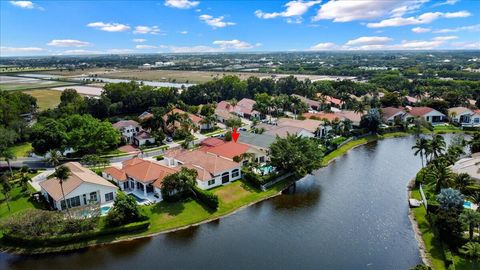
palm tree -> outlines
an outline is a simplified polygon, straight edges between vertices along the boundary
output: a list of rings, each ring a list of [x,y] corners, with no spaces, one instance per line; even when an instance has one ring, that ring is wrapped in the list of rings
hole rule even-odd
[[[11,211],[9,203],[10,197],[10,192],[12,188],[7,175],[2,175],[0,178],[1,183],[0,183],[2,187],[2,191],[4,195],[8,210]]]
[[[436,180],[436,193],[440,192],[441,188],[448,187],[451,181],[452,177],[452,172],[450,168],[446,166],[437,166],[434,171],[434,173]]]
[[[54,173],[53,176],[57,178],[59,182],[61,189],[63,201],[64,201],[67,213],[69,215],[68,205],[65,200],[65,196],[63,186],[64,182],[66,182],[70,176],[71,172],[69,168],[63,165],[56,168]]]
[[[446,144],[443,137],[437,134],[438,135],[434,135],[430,141],[429,146],[430,144],[431,155],[432,153],[433,159],[439,158],[438,157],[445,151],[446,145]]]
[[[467,186],[471,185],[473,182],[472,178],[466,173],[460,173],[462,174],[458,174],[454,179],[454,184],[456,188],[463,192],[466,190]]]
[[[166,125],[169,126],[171,125],[172,127],[171,132],[174,133],[175,129],[175,122],[179,121],[181,119],[181,115],[177,112],[172,112],[168,114],[166,122]]]
[[[460,214],[459,219],[461,223],[468,226],[469,230],[469,239],[470,241],[474,238],[473,237],[474,228],[479,225],[480,221],[480,213],[470,209],[466,209]]]
[[[12,179],[13,177],[13,172],[10,161],[15,159],[16,157],[11,150],[7,149],[6,148],[3,152],[2,150],[1,156],[3,157],[7,164],[9,168]]]
[[[469,242],[463,246],[461,250],[461,253],[468,257],[472,259],[476,259],[480,258],[480,243],[473,242]],[[474,269],[474,266],[478,260],[472,260],[472,269]]]
[[[52,149],[47,152],[47,154],[48,158],[46,160],[48,163],[55,167],[59,165],[60,161],[60,160],[62,157],[62,156],[57,150],[53,149]]]
[[[480,191],[476,191],[478,192],[473,192],[472,194],[468,196],[469,200],[478,205],[480,205]],[[480,207],[478,207],[477,210],[478,211],[480,212]]]
[[[428,140],[424,138],[419,138],[421,139],[417,139],[416,144],[413,146],[412,147],[413,150],[415,150],[414,154],[416,157],[419,153],[421,159],[422,167],[423,169],[424,165],[424,157],[429,146],[429,142]]]
[[[31,181],[31,177],[28,174],[28,173],[23,172],[20,179],[20,183],[22,187],[23,190],[26,191],[28,190],[28,182]]]
[[[213,128],[216,122],[216,119],[214,115],[210,115],[205,117],[200,121],[200,124],[208,126],[208,127],[210,130],[212,126]]]

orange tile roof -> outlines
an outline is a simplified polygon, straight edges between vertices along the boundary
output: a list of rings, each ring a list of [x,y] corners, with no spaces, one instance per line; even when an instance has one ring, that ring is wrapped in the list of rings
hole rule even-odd
[[[63,188],[65,196],[69,194],[82,184],[86,182],[88,183],[105,186],[117,189],[117,187],[105,179],[101,177],[92,171],[84,167],[78,162],[69,162],[63,165],[70,169],[70,175],[67,180],[63,182]],[[61,187],[58,178],[51,178],[41,182],[38,184],[56,201],[60,201],[63,197]]]
[[[343,120],[343,117],[340,116],[333,113],[325,113],[319,112],[321,113],[304,113],[303,115],[305,118],[310,119],[313,117],[323,120],[325,119],[329,121],[334,121],[335,119],[339,120]]]
[[[227,170],[231,170],[240,166],[240,164],[229,159],[212,153],[198,150],[191,151],[177,152],[177,154],[171,157],[183,163],[184,166],[195,166],[204,170],[209,173],[212,177]]]
[[[178,113],[182,115],[183,114],[187,114],[191,121],[196,124],[200,124],[198,123],[203,119],[200,117],[195,115],[184,111],[177,108],[174,108],[174,109],[165,115],[164,117],[168,117],[166,116],[172,113]]]
[[[168,175],[174,173],[178,171],[178,169],[165,166],[159,164],[151,161],[142,160],[142,162],[137,163],[134,165],[130,165],[122,169],[127,176],[131,177],[140,182],[144,183],[148,183],[155,182],[154,185],[160,187],[162,180]]]
[[[424,115],[429,113],[435,109],[428,107],[411,107],[411,109],[409,111],[410,114],[414,116],[424,116]]]
[[[226,142],[222,140],[217,138],[216,138],[211,137],[206,139],[201,142],[201,145],[212,147],[218,146],[223,144]]]
[[[311,119],[299,120],[287,118],[279,118],[277,122],[278,126],[281,127],[289,126],[291,127],[302,128],[310,132],[315,133],[316,131],[322,123],[321,121]]]
[[[236,156],[239,156],[245,153],[250,147],[246,144],[233,142],[231,141],[214,147],[206,148],[206,152],[212,153],[217,155],[231,159],[232,159]]]
[[[123,181],[127,180],[127,176],[126,176],[125,172],[115,167],[110,167],[104,170],[104,172],[108,174],[114,178],[115,179],[119,181]]]

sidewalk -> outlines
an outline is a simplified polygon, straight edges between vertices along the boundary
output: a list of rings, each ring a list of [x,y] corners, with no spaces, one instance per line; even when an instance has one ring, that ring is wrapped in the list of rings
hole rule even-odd
[[[29,182],[35,190],[40,191],[41,189],[39,183],[47,179],[47,177],[54,173],[54,171],[53,169],[49,169],[33,177],[31,181]]]

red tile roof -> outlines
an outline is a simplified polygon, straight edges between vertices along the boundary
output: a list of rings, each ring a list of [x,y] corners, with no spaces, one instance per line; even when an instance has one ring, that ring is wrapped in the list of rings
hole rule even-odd
[[[218,155],[224,157],[231,159],[232,159],[236,156],[239,156],[246,152],[250,147],[246,144],[239,143],[233,142],[228,142],[217,146],[204,149],[204,151]]]
[[[321,120],[323,120],[325,119],[329,121],[334,121],[335,119],[339,120],[343,120],[343,117],[340,116],[333,113],[325,113],[319,112],[321,113],[304,113],[303,116],[308,119],[312,119],[312,117],[317,118]]]
[[[211,147],[213,147],[221,145],[225,143],[226,142],[222,140],[217,138],[211,138],[213,137],[205,139],[201,143],[201,145]]]
[[[136,158],[131,159],[124,162],[124,167],[120,170],[123,172],[129,177],[133,178],[138,181],[146,184],[151,183],[156,187],[161,188],[161,183],[165,177],[178,171],[178,168],[173,168],[162,165],[154,162],[141,159],[136,157]]]
[[[435,109],[428,107],[411,107],[411,109],[409,111],[410,114],[414,116],[423,116],[429,113]]]
[[[383,119],[387,119],[395,115],[400,112],[402,112],[406,109],[403,107],[398,107],[400,108],[392,107],[386,107],[381,109],[382,111],[382,117]]]
[[[187,114],[191,121],[196,124],[200,124],[198,123],[203,119],[200,117],[195,115],[184,111],[177,108],[175,108],[164,116],[165,121],[166,120],[169,114],[175,113],[179,113],[180,115]]]
[[[127,180],[127,176],[124,171],[121,170],[115,167],[110,167],[104,170],[104,172],[108,174],[114,178],[115,179],[119,181],[123,181]]]

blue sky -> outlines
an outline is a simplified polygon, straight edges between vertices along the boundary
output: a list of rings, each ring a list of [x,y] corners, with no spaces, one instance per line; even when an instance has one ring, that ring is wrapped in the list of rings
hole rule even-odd
[[[393,0],[389,1],[366,0],[309,1],[305,0],[289,1],[261,0],[255,1],[238,0],[234,1],[172,0],[148,1],[8,1],[0,0],[0,56],[25,55],[53,55],[119,53],[154,53],[279,51],[374,50],[480,49],[480,1],[470,0]]]

